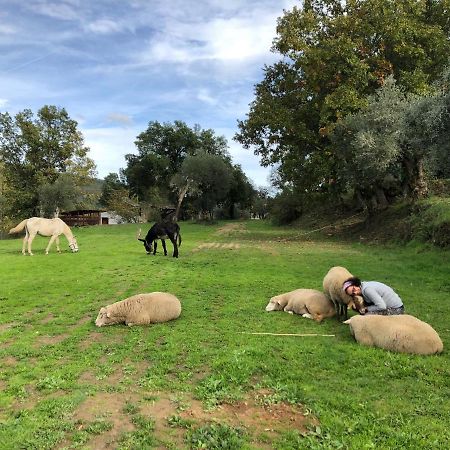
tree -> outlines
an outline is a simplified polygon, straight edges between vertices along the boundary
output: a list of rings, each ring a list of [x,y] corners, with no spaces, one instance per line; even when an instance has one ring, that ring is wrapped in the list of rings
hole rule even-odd
[[[186,193],[188,192],[190,187],[195,187],[195,191],[191,192],[193,196],[192,203],[196,211],[212,220],[213,216],[213,209],[218,205],[224,202],[229,192],[232,181],[233,174],[230,165],[225,162],[221,156],[205,153],[199,153],[184,160],[180,173],[181,179],[185,180],[187,188]]]
[[[12,117],[7,113],[0,113],[0,156],[4,165],[5,175],[8,183],[16,193],[10,205],[11,209],[16,215],[29,216],[37,214],[39,209],[39,189],[41,185],[54,183],[61,173],[71,173],[77,184],[81,185],[95,175],[95,164],[87,155],[89,149],[85,147],[83,137],[77,129],[77,122],[71,119],[64,108],[58,108],[54,106],[45,106],[38,111],[36,119],[30,110],[25,110]]]
[[[447,1],[407,0],[401,3],[390,0],[343,1],[337,0],[308,0],[301,9],[295,7],[278,20],[277,33],[273,48],[284,59],[265,69],[264,81],[256,85],[255,96],[246,120],[238,122],[240,132],[235,135],[236,140],[259,155],[264,166],[278,164],[278,177],[279,187],[294,185],[298,192],[326,192],[330,195],[340,195],[340,185],[335,182],[339,175],[338,169],[343,165],[342,154],[333,147],[330,136],[337,122],[367,105],[367,97],[384,84],[389,75],[393,75],[400,87],[407,93],[425,93],[431,91],[433,82],[446,64],[450,48]]]
[[[43,216],[50,218],[59,216],[60,211],[74,209],[79,195],[73,176],[62,172],[53,184],[47,183],[40,184],[38,191],[39,197],[39,205]]]
[[[170,181],[174,175],[180,172],[183,162],[187,156],[193,156],[199,153],[206,153],[219,156],[226,160],[230,159],[225,138],[216,136],[213,130],[203,130],[197,125],[191,128],[181,121],[176,121],[172,124],[168,123],[161,124],[156,121],[149,123],[147,130],[137,136],[135,143],[138,150],[138,155],[126,154],[127,168],[122,171],[131,192],[142,200],[146,199],[149,188],[158,187],[161,194],[171,197]]]
[[[104,206],[104,207],[108,207],[111,198],[114,192],[118,190],[126,189],[126,184],[120,178],[118,174],[114,173],[109,173],[104,179],[102,187],[102,192],[101,196],[99,200],[100,204]]]
[[[341,163],[337,168],[338,175],[335,181],[339,186],[339,191],[343,192],[354,189],[357,198],[371,212],[389,205],[389,193],[394,185],[397,189],[392,196],[399,193],[399,187],[407,175],[402,169],[402,159],[406,157],[403,150],[405,146],[404,139],[405,115],[409,105],[407,97],[396,85],[394,80],[391,76],[383,86],[373,96],[369,96],[367,106],[356,113],[348,115],[336,124],[333,132],[330,136]]]
[[[129,191],[125,188],[113,190],[110,196],[108,204],[108,208],[124,219],[125,221],[134,223],[139,221],[140,211],[141,208],[136,196],[131,196],[130,198]]]

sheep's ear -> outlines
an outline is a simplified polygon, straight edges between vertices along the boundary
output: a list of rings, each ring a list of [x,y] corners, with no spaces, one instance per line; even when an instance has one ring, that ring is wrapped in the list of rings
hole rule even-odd
[[[349,319],[343,322],[345,324],[350,324],[351,323],[351,319]]]
[[[111,317],[109,312],[107,310],[106,312],[106,317],[109,318]]]

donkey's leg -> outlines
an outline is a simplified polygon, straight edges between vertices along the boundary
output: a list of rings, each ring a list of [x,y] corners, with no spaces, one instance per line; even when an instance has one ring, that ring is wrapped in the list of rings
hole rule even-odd
[[[171,241],[173,245],[174,250],[173,253],[173,257],[179,258],[178,257],[178,247],[176,239],[176,236],[173,240],[172,238]]]
[[[167,256],[167,250],[166,246],[165,241],[164,239],[161,239],[162,246],[164,251],[164,255]]]
[[[57,237],[56,235],[52,235],[49,241],[48,245],[46,249],[45,254],[48,255],[49,251],[50,248],[53,243]]]

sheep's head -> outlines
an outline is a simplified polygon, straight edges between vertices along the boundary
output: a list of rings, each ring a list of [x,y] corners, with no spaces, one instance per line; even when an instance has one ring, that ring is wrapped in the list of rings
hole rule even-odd
[[[96,326],[99,327],[112,324],[115,323],[111,317],[106,307],[102,307],[100,310],[95,322]]]
[[[269,312],[272,311],[278,311],[283,309],[286,304],[287,303],[282,301],[280,296],[274,296],[276,297],[272,297],[266,307],[265,310]]]
[[[358,312],[360,313],[358,314],[364,315],[366,312],[366,306],[365,304],[362,296],[357,295],[352,297],[352,299],[348,305],[350,307],[354,310]]]

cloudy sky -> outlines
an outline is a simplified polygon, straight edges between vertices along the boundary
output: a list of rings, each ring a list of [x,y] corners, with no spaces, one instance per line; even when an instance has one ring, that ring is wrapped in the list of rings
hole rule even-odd
[[[28,107],[35,113],[44,105],[54,105],[65,108],[71,118],[77,121],[101,178],[126,166],[124,154],[136,152],[134,141],[137,135],[146,129],[150,121],[171,122],[181,120],[191,127],[197,124],[227,138],[234,163],[240,164],[247,175],[258,186],[267,185],[269,169],[260,167],[258,157],[232,140],[237,128],[237,119],[244,119],[249,110],[249,103],[254,99],[253,88],[263,77],[263,66],[274,62],[277,57],[269,51],[275,34],[276,19],[300,1],[296,0],[23,0],[0,0],[0,111],[14,114]]]

